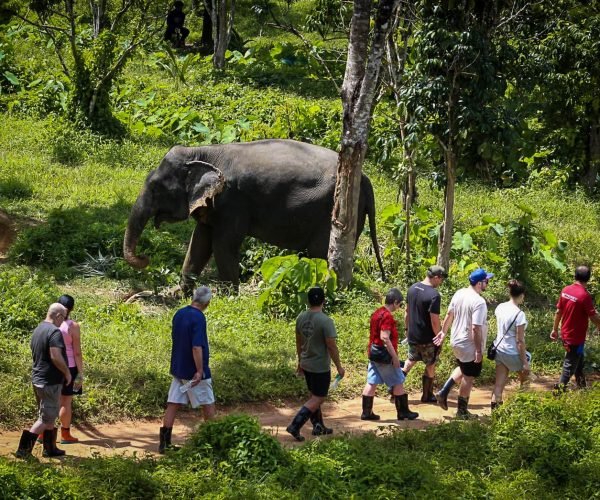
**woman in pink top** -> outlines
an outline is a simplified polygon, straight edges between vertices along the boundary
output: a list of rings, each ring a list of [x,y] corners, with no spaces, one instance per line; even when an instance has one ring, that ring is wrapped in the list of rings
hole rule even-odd
[[[78,395],[82,394],[83,373],[83,368],[80,335],[80,328],[77,322],[70,319],[70,314],[74,307],[74,299],[69,295],[62,295],[57,302],[61,304],[68,310],[67,316],[60,327],[65,345],[69,370],[72,376],[72,383],[63,387],[60,402],[60,411],[59,416],[61,423],[61,444],[66,444],[77,443],[78,439],[70,435],[70,428],[72,417],[72,403],[73,395]]]

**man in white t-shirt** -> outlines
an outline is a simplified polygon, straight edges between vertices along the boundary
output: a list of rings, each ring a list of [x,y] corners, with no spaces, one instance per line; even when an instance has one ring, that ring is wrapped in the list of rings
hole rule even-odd
[[[442,326],[441,342],[452,324],[450,343],[458,365],[452,373],[441,390],[435,395],[439,406],[446,410],[448,409],[447,400],[450,391],[454,384],[460,383],[456,418],[467,419],[473,415],[468,412],[468,402],[475,378],[479,376],[482,368],[483,354],[487,338],[487,305],[481,294],[487,288],[488,280],[494,276],[479,267],[469,275],[470,286],[457,291],[452,299]]]

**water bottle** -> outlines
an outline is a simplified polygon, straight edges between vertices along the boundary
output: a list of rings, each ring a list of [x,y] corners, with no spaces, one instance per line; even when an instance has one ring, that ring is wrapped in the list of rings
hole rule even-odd
[[[179,388],[179,389],[181,393],[185,393],[191,388],[192,380],[190,380],[186,382],[184,381],[182,379],[182,382],[185,382]]]
[[[342,376],[339,374],[337,374],[333,381],[331,385],[331,390],[336,390],[338,387],[342,379]]]

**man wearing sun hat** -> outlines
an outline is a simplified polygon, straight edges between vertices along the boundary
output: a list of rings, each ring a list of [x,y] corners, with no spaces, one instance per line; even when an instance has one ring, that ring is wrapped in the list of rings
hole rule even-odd
[[[484,351],[487,338],[487,305],[481,294],[486,290],[489,279],[493,277],[493,273],[489,273],[479,267],[469,275],[470,286],[459,290],[455,293],[452,299],[442,326],[442,340],[452,324],[450,344],[458,365],[452,373],[441,390],[436,395],[438,405],[447,410],[447,397],[452,387],[456,382],[460,384],[457,406],[456,418],[467,419],[473,416],[468,411],[468,403],[474,380],[481,372]]]

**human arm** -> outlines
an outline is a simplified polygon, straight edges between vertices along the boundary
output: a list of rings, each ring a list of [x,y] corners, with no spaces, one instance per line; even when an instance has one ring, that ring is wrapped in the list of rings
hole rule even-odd
[[[62,372],[65,379],[65,384],[68,385],[70,384],[72,379],[71,374],[63,356],[62,348],[58,347],[52,347],[52,345],[49,349],[50,353],[50,357],[52,362],[57,369]]]
[[[83,383],[83,365],[81,345],[80,332],[80,327],[78,323],[74,322],[70,325],[69,331],[72,339],[73,353],[77,369],[77,375],[74,382],[74,390],[78,391],[81,387]]]
[[[391,331],[387,330],[382,330],[380,333],[381,340],[385,346],[392,359],[392,363],[395,368],[400,368],[400,362],[391,340]]]
[[[297,363],[297,367],[296,372],[300,377],[303,373],[303,370],[301,366],[302,341],[302,337],[300,332],[296,329],[296,345]]]
[[[193,377],[191,383],[192,387],[197,385],[202,380],[203,374],[203,350],[202,346],[192,346],[192,354],[194,362],[196,368],[196,372]]]
[[[434,337],[433,341],[434,345],[439,346],[441,345],[449,329],[452,324],[454,318],[454,314],[452,310],[449,310],[446,315],[443,322],[441,329],[438,334]]]
[[[558,331],[562,317],[562,311],[559,309],[557,309],[554,318],[553,328],[550,334],[550,338],[555,341],[558,340]]]
[[[481,363],[483,358],[482,355],[482,325],[478,325],[472,324],[472,330],[473,340],[475,347],[475,356],[474,363]]]
[[[590,319],[596,326],[599,331],[600,331],[600,316],[597,312],[594,316],[590,317]]]
[[[525,325],[518,325],[516,328],[517,348],[523,369],[522,371],[526,374],[529,374],[530,368],[529,363],[526,356],[526,347],[524,338],[525,334]]]
[[[336,337],[326,337],[325,340],[328,352],[333,362],[336,367],[338,374],[343,378],[345,374],[345,370],[342,365],[339,356],[339,351],[337,346]]]
[[[430,313],[430,318],[432,329],[433,332],[437,334],[434,338],[434,341],[441,331],[441,326],[440,315],[435,313]]]

